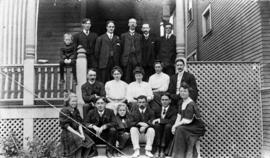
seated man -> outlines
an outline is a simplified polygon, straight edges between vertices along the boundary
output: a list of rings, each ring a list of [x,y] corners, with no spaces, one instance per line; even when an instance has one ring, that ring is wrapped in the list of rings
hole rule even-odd
[[[63,84],[65,82],[64,77],[64,67],[66,66],[70,66],[72,67],[73,79],[75,84],[77,83],[76,72],[76,61],[77,55],[76,48],[73,43],[73,36],[69,33],[65,33],[64,36],[64,46],[60,48],[60,64],[59,62],[60,70],[60,76],[61,84]]]
[[[132,157],[138,157],[140,154],[139,138],[145,133],[144,138],[146,141],[145,151],[145,155],[149,157],[153,157],[153,154],[151,153],[153,141],[154,141],[155,134],[155,130],[150,126],[152,122],[154,119],[154,113],[151,109],[147,107],[147,97],[142,95],[137,98],[137,100],[138,106],[135,108],[131,114],[131,122],[132,126],[130,130],[132,145],[133,143],[134,155],[133,153]]]
[[[89,112],[85,118],[85,122],[88,128],[97,135],[104,139],[105,140],[109,143],[114,146],[116,142],[117,133],[116,131],[116,127],[117,123],[116,122],[116,118],[114,113],[113,110],[105,108],[107,100],[103,97],[99,97],[101,98],[98,98],[95,104],[96,108],[91,110]],[[106,154],[108,157],[112,157],[114,155],[114,151],[108,144],[107,147]],[[97,144],[101,141],[98,139],[92,134],[88,132],[88,133]]]
[[[83,99],[86,104],[88,104],[88,105],[83,107],[83,116],[85,117],[88,112],[89,111],[94,108],[94,104],[97,98],[100,97],[104,97],[105,95],[105,91],[104,84],[100,82],[96,81],[96,71],[93,69],[89,69],[88,72],[87,79],[88,79],[86,83],[81,86],[82,96]]]
[[[171,132],[171,129],[176,119],[177,114],[177,110],[173,107],[175,106],[170,106],[171,101],[169,93],[163,93],[161,96],[162,109],[160,109],[159,114],[159,115],[156,119],[152,121],[153,127],[154,125],[156,135],[155,140],[155,146],[156,148],[155,157],[165,158],[165,150],[169,145],[173,138],[173,136]]]
[[[147,100],[147,102],[151,101],[153,98],[153,93],[149,83],[143,81],[142,78],[143,80],[144,71],[142,67],[136,67],[133,72],[133,73],[135,77],[135,81],[129,84],[127,88],[127,96],[126,96],[129,106],[130,110],[132,111],[135,106],[136,106],[137,102],[136,98],[141,95],[142,95],[146,96]]]
[[[151,109],[155,112],[156,117],[160,115],[159,114],[161,109],[161,101],[160,103],[161,94],[162,94],[168,90],[169,83],[170,81],[170,77],[166,74],[162,72],[163,67],[163,63],[159,60],[156,60],[154,64],[155,74],[151,75],[149,79],[149,83],[151,87],[154,94],[154,98],[151,102],[150,105]]]

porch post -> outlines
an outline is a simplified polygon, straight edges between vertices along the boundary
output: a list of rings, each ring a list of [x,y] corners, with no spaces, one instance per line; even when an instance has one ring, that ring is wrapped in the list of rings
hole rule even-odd
[[[77,77],[77,81],[76,92],[78,99],[78,110],[79,110],[82,115],[83,113],[83,109],[82,109],[84,104],[83,97],[82,99],[81,86],[86,82],[87,74],[87,66],[86,51],[84,49],[80,49],[76,52],[78,53],[77,58],[76,65]]]
[[[176,14],[175,21],[176,23],[174,27],[176,28],[176,44],[177,58],[184,58],[186,57],[185,50],[185,15],[184,0],[176,0]]]
[[[39,0],[25,0],[27,1],[26,5],[26,19],[25,40],[25,47],[24,54],[25,52],[24,65],[24,83],[23,104],[25,106],[30,105],[34,105],[34,100],[35,96],[32,94],[36,92],[35,91],[34,82],[35,84],[35,74],[34,67],[36,51],[37,28],[38,8]],[[24,119],[24,123],[23,128],[24,129],[23,136],[24,137],[23,142],[23,148],[27,150],[27,142],[25,138],[29,137],[29,141],[33,139],[34,128],[33,125],[33,118],[26,118],[28,119]]]
[[[23,105],[33,105],[34,103],[34,97],[33,93],[35,92],[34,81],[35,76],[34,71],[34,67],[36,51],[37,28],[38,7],[39,1],[37,0],[27,0],[26,13],[26,27],[25,32],[26,30],[25,37],[25,46],[24,75],[24,87]]]

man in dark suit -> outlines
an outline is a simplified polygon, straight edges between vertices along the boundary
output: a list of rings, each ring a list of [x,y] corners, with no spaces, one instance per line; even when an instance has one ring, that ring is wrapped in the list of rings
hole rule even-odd
[[[142,61],[141,63],[143,68],[145,72],[144,80],[147,81],[150,76],[150,75],[154,74],[154,71],[153,66],[156,56],[155,52],[157,51],[156,40],[156,39],[155,35],[150,33],[150,26],[148,23],[144,23],[142,26],[142,30],[143,34],[142,39],[142,45],[141,43],[142,49]]]
[[[176,36],[172,34],[172,31],[173,25],[169,23],[166,23],[165,26],[165,34],[164,36],[160,38],[159,45],[159,51],[157,57],[157,59],[161,60],[163,63],[164,64],[163,71],[169,75],[170,76],[174,74],[175,74],[174,62],[176,58]]]
[[[96,55],[98,62],[99,74],[100,81],[102,81],[104,83],[109,80],[110,80],[111,76],[110,78],[111,71],[114,66],[119,66],[120,50],[120,40],[118,36],[114,35],[114,31],[115,27],[114,21],[107,21],[106,26],[107,32],[104,34],[98,37],[96,42],[95,49],[95,57]]]
[[[86,54],[87,58],[87,67],[90,68],[97,68],[97,64],[96,59],[94,52],[95,42],[96,42],[97,34],[92,32],[90,32],[91,24],[91,20],[87,18],[86,18],[82,20],[82,24],[83,30],[74,36],[74,43],[77,48],[80,44],[87,52]]]
[[[188,72],[184,71],[185,65],[186,65],[184,60],[182,59],[177,59],[175,63],[177,71],[177,74],[174,75],[170,77],[170,81],[168,91],[171,95],[171,97],[175,103],[181,99],[179,94],[179,90],[182,83],[184,82],[189,85],[192,89],[192,93],[190,95],[191,99],[196,102],[198,96],[198,92],[196,80],[193,74],[192,74]]]
[[[109,143],[114,146],[116,142],[116,126],[117,124],[115,115],[113,111],[113,110],[105,108],[106,104],[106,98],[102,97],[98,99],[97,100],[95,104],[96,108],[89,111],[85,119],[84,119],[87,126],[91,131],[105,140]],[[108,157],[112,157],[114,154],[114,150],[108,144],[107,147],[106,153]],[[105,143],[103,142],[88,131],[88,133],[95,142],[96,143],[100,142]]]
[[[97,98],[102,96],[103,98],[105,95],[105,91],[104,84],[98,81],[96,81],[96,71],[93,69],[89,69],[87,78],[88,78],[87,82],[81,86],[82,96],[83,99],[86,104],[83,108],[83,116],[85,117],[89,110],[93,109],[94,108],[94,104]]]
[[[124,71],[124,75],[123,78],[127,83],[131,83],[129,82],[133,81],[133,74],[132,72],[135,67],[141,64],[141,42],[142,36],[136,32],[135,31],[136,25],[137,27],[137,23],[136,19],[132,18],[129,20],[128,27],[129,25],[129,31],[120,35],[122,36],[120,37],[121,41],[122,52],[120,62],[121,60],[121,65]]]
[[[144,134],[144,138],[146,141],[145,151],[145,155],[149,157],[153,157],[153,154],[151,153],[152,149],[152,147],[155,135],[155,131],[153,127],[151,126],[153,121],[155,117],[154,112],[148,107],[147,106],[147,97],[142,95],[138,97],[137,96],[137,100],[138,106],[134,108],[131,114],[131,124],[132,126],[130,130],[132,145],[133,143],[134,155],[133,153],[132,157],[138,157],[140,154],[140,150],[139,141],[140,135]]]
[[[171,129],[173,125],[175,122],[177,115],[177,110],[172,106],[170,106],[171,102],[170,95],[169,93],[165,93],[161,95],[161,99],[162,109],[159,110],[158,117],[154,120],[152,121],[153,127],[154,125],[156,135],[155,138],[155,143],[154,143],[156,148],[155,157],[165,158],[165,150],[169,145],[173,138],[173,136],[171,132]]]

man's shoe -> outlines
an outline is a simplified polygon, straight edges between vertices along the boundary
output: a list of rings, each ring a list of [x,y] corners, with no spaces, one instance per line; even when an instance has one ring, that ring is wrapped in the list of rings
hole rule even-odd
[[[160,158],[165,158],[165,153],[163,152],[160,153]]]
[[[132,158],[136,158],[140,156],[140,150],[138,149],[136,150],[135,151],[132,156]]]
[[[112,158],[113,156],[114,155],[110,152],[108,151],[107,150],[106,155],[108,158]]]
[[[154,155],[154,158],[159,158],[160,154],[159,156],[159,151],[156,151]]]
[[[151,151],[147,150],[146,149],[145,154],[147,157],[153,157],[153,153],[152,155]]]

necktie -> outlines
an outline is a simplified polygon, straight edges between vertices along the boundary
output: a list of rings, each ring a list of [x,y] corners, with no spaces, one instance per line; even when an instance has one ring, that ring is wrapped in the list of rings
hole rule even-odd
[[[166,37],[167,41],[169,39],[169,35],[167,33]]]
[[[164,118],[166,114],[166,109],[164,107],[162,115],[163,119]]]
[[[86,31],[86,35],[88,36],[89,35],[89,31]]]

